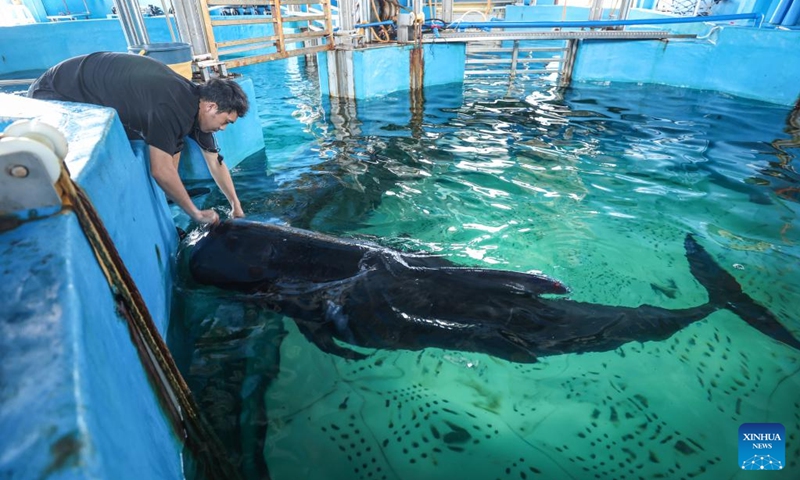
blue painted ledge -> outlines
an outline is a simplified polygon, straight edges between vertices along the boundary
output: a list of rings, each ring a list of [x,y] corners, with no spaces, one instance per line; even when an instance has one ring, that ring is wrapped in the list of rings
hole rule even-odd
[[[125,322],[116,314],[112,296],[74,213],[68,212],[29,222],[0,235],[0,296],[3,300],[0,325],[0,479],[34,478],[183,479],[181,452],[182,445],[160,407],[133,345]],[[150,179],[142,141],[130,145],[114,110],[84,105],[38,101],[0,93],[0,129],[18,118],[35,118],[58,127],[70,142],[67,163],[73,178],[87,191],[135,280],[162,335],[166,333],[177,242],[175,229],[162,191]]]

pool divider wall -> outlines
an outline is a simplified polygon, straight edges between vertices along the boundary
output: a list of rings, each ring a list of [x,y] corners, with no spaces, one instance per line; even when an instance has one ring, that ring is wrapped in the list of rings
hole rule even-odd
[[[3,278],[0,288],[5,307],[0,310],[0,349],[3,353],[0,415],[0,478],[108,478],[112,479],[182,478],[182,445],[161,407],[142,367],[125,322],[117,315],[115,301],[74,213],[67,211],[0,233],[0,243]],[[178,240],[165,195],[150,177],[144,142],[129,142],[114,111],[103,107],[41,101],[1,94],[0,130],[17,119],[38,119],[57,127],[69,141],[68,169],[93,202],[142,295],[162,336],[166,333]]]
[[[580,49],[575,66],[574,80],[585,82],[603,81],[662,84],[681,87],[717,91],[753,99],[793,106],[800,94],[800,62],[787,60],[796,57],[800,49],[800,32],[722,27],[711,33],[710,40],[657,42],[650,41],[630,42],[611,50],[600,42],[585,43]]]
[[[712,90],[758,100],[793,106],[800,94],[800,62],[795,61],[800,50],[800,31],[734,26],[717,26],[701,23],[680,25],[663,25],[658,28],[675,32],[697,34],[699,38],[689,39],[618,41],[585,40],[580,43],[572,76],[573,83],[584,82],[613,82],[657,84],[696,89]],[[560,7],[535,7],[507,6],[506,21],[556,21],[561,19]],[[629,18],[634,19],[655,17],[655,12],[633,9]],[[568,13],[567,20],[579,19],[573,17]]]
[[[349,95],[353,98],[361,100],[380,97],[394,92],[410,90],[410,61],[411,45],[392,45],[333,52],[334,51],[317,53],[320,88],[323,95],[331,95],[331,78],[335,78],[336,73],[333,69],[338,62],[340,68],[347,68],[352,87]],[[466,47],[464,43],[423,44],[424,76],[423,87],[463,82],[466,53]],[[341,65],[346,62],[350,65]],[[340,57],[336,60],[337,53]]]

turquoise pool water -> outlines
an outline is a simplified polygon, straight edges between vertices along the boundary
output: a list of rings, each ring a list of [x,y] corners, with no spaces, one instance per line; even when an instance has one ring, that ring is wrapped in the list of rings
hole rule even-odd
[[[734,275],[748,294],[768,308],[800,338],[800,258],[798,149],[800,145],[800,118],[788,108],[703,92],[664,87],[581,85],[563,92],[541,87],[483,82],[427,90],[423,111],[412,111],[406,93],[353,106],[318,98],[315,70],[297,59],[243,70],[254,79],[267,149],[239,166],[233,174],[248,217],[369,241],[404,250],[435,252],[459,264],[545,273],[569,286],[571,299],[609,305],[682,308],[705,303],[706,291],[690,274],[682,242],[691,232],[721,266]],[[800,353],[758,332],[728,310],[719,311],[662,341],[631,343],[609,352],[547,357],[532,365],[515,364],[479,354],[452,350],[374,351],[366,361],[349,361],[323,353],[300,334],[292,320],[261,308],[255,299],[196,285],[185,274],[177,291],[171,343],[198,400],[247,478],[306,479],[749,478],[738,463],[738,429],[742,423],[780,423],[786,428],[786,465],[774,478],[796,478],[800,453]],[[224,206],[222,195],[211,194],[205,204]]]

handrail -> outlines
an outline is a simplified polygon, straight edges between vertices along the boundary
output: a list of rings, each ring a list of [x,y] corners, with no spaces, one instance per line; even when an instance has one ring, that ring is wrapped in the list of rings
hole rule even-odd
[[[452,29],[479,28],[506,28],[510,29],[525,28],[596,28],[621,26],[674,24],[744,20],[753,20],[759,27],[763,19],[763,15],[759,13],[749,13],[745,14],[737,14],[710,16],[642,19],[628,20],[594,21],[570,21],[548,22],[508,22],[504,21],[482,22],[455,22],[448,24],[445,28]]]

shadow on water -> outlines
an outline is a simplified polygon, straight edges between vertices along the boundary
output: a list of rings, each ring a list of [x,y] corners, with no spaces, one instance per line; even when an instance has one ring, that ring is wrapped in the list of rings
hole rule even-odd
[[[267,416],[266,392],[280,370],[280,346],[286,334],[282,316],[266,311],[254,303],[220,295],[197,288],[189,283],[176,287],[173,299],[173,311],[169,334],[171,350],[203,414],[228,452],[231,463],[238,468],[243,478],[269,479],[269,471],[263,454],[269,420]],[[187,451],[187,478],[201,479]]]

